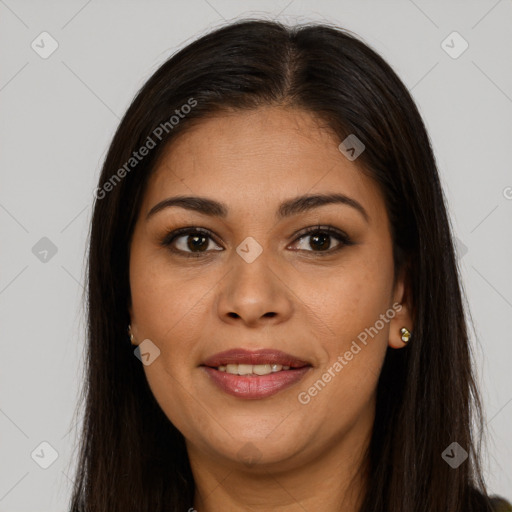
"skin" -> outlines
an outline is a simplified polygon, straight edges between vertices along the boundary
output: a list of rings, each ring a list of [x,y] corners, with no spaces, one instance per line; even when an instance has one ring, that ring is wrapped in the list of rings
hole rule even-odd
[[[413,328],[403,277],[393,275],[392,243],[384,199],[377,185],[337,149],[341,141],[307,112],[279,107],[269,107],[227,114],[204,120],[175,140],[166,150],[149,182],[130,246],[131,325],[136,345],[147,338],[159,348],[161,354],[144,369],[151,391],[169,419],[184,435],[197,489],[193,505],[198,511],[325,511],[356,511],[366,484],[359,468],[373,428],[376,386],[387,348],[401,348],[400,327]],[[310,362],[313,367],[300,382],[266,399],[245,400],[227,394],[216,387],[198,365],[215,353],[237,347],[252,349],[276,348]],[[299,403],[298,394],[308,390],[348,350],[363,330],[375,324],[397,302],[403,306],[361,349],[307,404]],[[340,192],[358,201],[366,210],[369,220],[349,205],[329,204],[277,221],[274,215],[281,202],[299,195]],[[159,243],[169,231],[188,226],[210,229],[217,237],[201,241],[208,250],[196,258],[181,257]],[[166,208],[146,219],[147,212],[161,200],[178,195],[204,196],[225,203],[229,211],[227,218],[216,218],[175,206]],[[300,230],[319,224],[332,226],[347,233],[355,245],[340,246],[335,236],[314,244],[314,234],[295,236]],[[251,264],[241,258],[235,249],[250,235],[264,250]],[[173,246],[189,252],[194,250],[187,235],[182,235]],[[245,453],[257,460],[247,463]]]

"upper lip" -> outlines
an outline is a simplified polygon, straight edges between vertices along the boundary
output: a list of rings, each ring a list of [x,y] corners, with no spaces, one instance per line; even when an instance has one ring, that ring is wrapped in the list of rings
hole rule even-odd
[[[236,348],[212,355],[202,363],[202,365],[216,368],[222,366],[229,364],[248,364],[252,365],[273,364],[279,364],[284,366],[288,366],[292,368],[298,368],[312,365],[308,362],[300,359],[294,356],[278,350],[271,349],[249,350],[241,348]]]

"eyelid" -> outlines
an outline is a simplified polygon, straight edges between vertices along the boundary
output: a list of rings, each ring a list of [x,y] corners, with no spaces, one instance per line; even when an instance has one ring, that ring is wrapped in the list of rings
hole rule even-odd
[[[163,238],[161,242],[164,244],[169,243],[175,238],[181,235],[185,234],[194,233],[198,233],[210,236],[214,239],[216,238],[216,234],[209,229],[196,226],[183,226],[185,227],[178,228],[173,230],[167,231]]]
[[[316,232],[326,232],[330,234],[337,235],[344,238],[349,239],[349,236],[342,230],[331,225],[326,225],[316,224],[318,225],[313,225],[302,229],[294,234],[293,237],[296,239],[298,239]]]

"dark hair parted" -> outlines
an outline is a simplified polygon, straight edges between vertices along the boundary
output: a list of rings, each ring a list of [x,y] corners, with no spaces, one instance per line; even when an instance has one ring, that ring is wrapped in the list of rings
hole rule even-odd
[[[377,182],[385,199],[393,239],[395,274],[404,269],[414,314],[413,340],[402,350],[388,349],[377,390],[376,420],[365,467],[368,485],[361,510],[365,512],[480,512],[490,510],[479,461],[482,414],[473,372],[461,288],[445,201],[427,131],[411,95],[390,66],[370,47],[348,31],[326,24],[289,27],[273,21],[240,20],[204,35],[172,56],[153,74],[137,94],[118,127],[105,159],[98,186],[101,190],[150,138],[158,144],[150,152],[95,200],[89,246],[87,280],[87,339],[86,378],[82,392],[85,410],[76,480],[71,505],[73,512],[184,511],[192,507],[195,487],[182,434],[172,425],[155,400],[125,331],[130,320],[129,245],[145,189],[159,155],[174,138],[206,117],[225,111],[242,111],[270,105],[301,109],[317,117],[341,140],[354,133],[367,147],[357,160],[360,169]],[[453,470],[440,455],[455,440],[470,454],[468,460]],[[194,104],[172,127],[168,120],[184,105]],[[471,431],[472,417],[478,430]]]

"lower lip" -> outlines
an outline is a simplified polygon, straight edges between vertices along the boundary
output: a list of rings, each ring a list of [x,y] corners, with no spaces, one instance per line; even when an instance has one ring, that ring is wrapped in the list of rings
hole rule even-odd
[[[292,370],[284,370],[261,376],[242,376],[220,371],[212,367],[201,366],[207,373],[215,384],[223,391],[238,398],[251,399],[259,399],[271,396],[285,389],[299,381],[312,368],[308,366]]]

